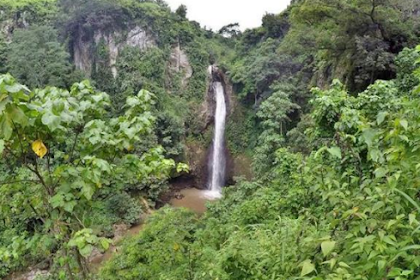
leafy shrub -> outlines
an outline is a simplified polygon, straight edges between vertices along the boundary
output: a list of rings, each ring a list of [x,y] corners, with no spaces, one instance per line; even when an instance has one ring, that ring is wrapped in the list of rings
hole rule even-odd
[[[122,193],[120,194],[116,194],[112,196],[106,200],[106,207],[110,213],[112,213],[117,217],[116,222],[123,222],[127,224],[135,224],[140,222],[140,218],[142,211],[140,202],[126,193]]]
[[[111,279],[188,279],[193,267],[192,260],[193,254],[190,243],[193,239],[193,237],[196,227],[197,220],[194,214],[186,210],[176,209],[172,209],[165,207],[157,212],[149,218],[144,228],[137,237],[133,238],[125,243],[122,253],[110,261],[101,271],[99,278],[104,280]]]

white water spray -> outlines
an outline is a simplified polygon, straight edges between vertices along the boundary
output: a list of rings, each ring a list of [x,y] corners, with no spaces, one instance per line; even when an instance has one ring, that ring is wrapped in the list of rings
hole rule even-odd
[[[210,197],[217,198],[221,197],[222,188],[225,182],[226,159],[225,155],[224,140],[226,117],[227,114],[225,97],[224,90],[223,86],[221,82],[214,82],[213,85],[216,98],[215,125],[213,141],[213,155],[210,162],[211,166],[211,177],[209,181],[209,191],[205,194]]]

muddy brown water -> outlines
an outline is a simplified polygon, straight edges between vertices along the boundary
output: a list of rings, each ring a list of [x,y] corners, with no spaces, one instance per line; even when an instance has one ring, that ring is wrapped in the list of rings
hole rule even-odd
[[[194,188],[185,189],[180,191],[179,194],[180,198],[172,198],[169,204],[176,208],[187,208],[199,214],[203,214],[207,210],[206,203],[214,199],[207,195],[208,191],[199,190]]]

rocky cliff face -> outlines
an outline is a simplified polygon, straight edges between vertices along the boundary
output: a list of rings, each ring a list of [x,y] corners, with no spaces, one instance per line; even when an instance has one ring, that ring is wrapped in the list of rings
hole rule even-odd
[[[111,31],[95,30],[92,36],[81,30],[80,29],[72,43],[73,57],[75,67],[89,75],[92,71],[95,63],[95,49],[99,44],[103,44],[107,51],[108,55],[107,60],[113,76],[115,79],[118,75],[118,70],[116,66],[118,57],[124,47],[128,46],[137,48],[141,51],[145,51],[152,47],[157,47],[156,38],[148,31],[139,26],[134,26],[128,30],[122,31]],[[193,70],[190,64],[189,59],[185,51],[179,45],[172,48],[168,64],[169,70],[178,73],[183,73],[181,81],[182,88],[185,88],[193,74]]]
[[[16,16],[12,18],[7,18],[3,19],[5,16],[5,12],[1,10],[0,11],[0,33],[4,35],[7,41],[11,41],[12,35],[13,35],[13,31],[17,28],[25,28],[29,27],[29,23],[27,20],[27,12],[23,12]]]
[[[193,74],[193,70],[190,64],[189,59],[185,51],[181,49],[179,45],[172,49],[170,57],[170,69],[173,71],[178,73],[181,72],[183,73],[183,77],[181,81],[181,85],[183,89],[186,87],[189,79],[191,78]]]
[[[101,30],[95,30],[92,36],[81,30],[77,34],[72,46],[74,63],[77,69],[81,70],[88,74],[91,73],[94,62],[94,51],[95,47],[102,42],[109,52],[109,66],[114,77],[114,78],[118,76],[116,65],[117,59],[120,52],[125,46],[135,47],[143,51],[151,47],[156,46],[156,42],[153,36],[148,32],[139,26],[135,26],[124,32],[127,35],[123,35],[123,31],[114,31],[108,32]]]

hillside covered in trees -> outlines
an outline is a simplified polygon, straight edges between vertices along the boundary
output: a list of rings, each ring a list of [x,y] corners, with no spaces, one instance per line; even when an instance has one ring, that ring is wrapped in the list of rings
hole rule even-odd
[[[188,7],[182,5],[174,11],[162,0],[0,0],[0,278],[9,279],[31,270],[42,271],[35,279],[170,280],[321,279],[420,280],[420,46],[420,3],[416,0],[293,0],[284,13],[264,15],[261,27],[242,31],[235,22],[218,30],[209,30],[188,19]],[[221,199],[209,202],[204,215],[169,206],[168,199],[184,182],[193,182],[189,187],[207,189],[208,168],[217,109],[213,85],[216,81],[223,86],[227,115],[225,136],[226,182]],[[111,250],[118,225],[132,226],[142,224],[142,231],[121,241],[112,256],[97,269],[92,266],[92,257]]]

